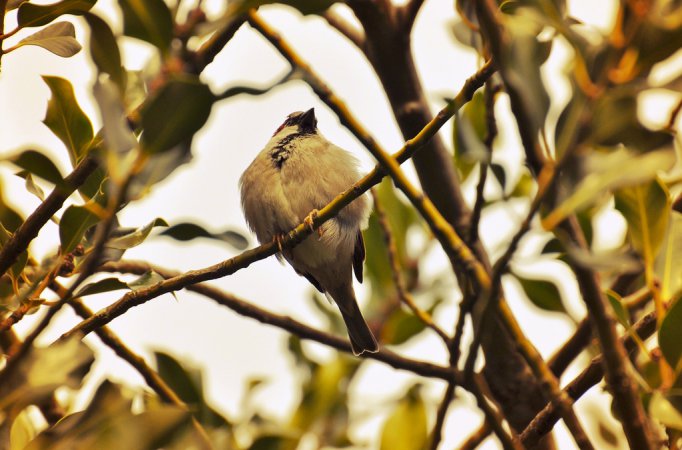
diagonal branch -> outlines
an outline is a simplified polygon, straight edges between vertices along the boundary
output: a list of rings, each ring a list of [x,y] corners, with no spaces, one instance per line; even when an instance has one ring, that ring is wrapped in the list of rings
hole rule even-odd
[[[322,16],[328,23],[332,27],[351,41],[354,45],[360,49],[363,49],[365,44],[365,36],[363,31],[356,28],[337,13],[329,9],[322,13]]]
[[[193,284],[185,286],[189,290],[207,297],[241,315],[257,320],[262,323],[275,326],[290,332],[304,339],[315,341],[344,352],[352,352],[348,340],[313,328],[299,322],[287,316],[276,314],[251,304],[230,294],[204,284]],[[436,378],[448,381],[454,380],[455,384],[460,385],[462,380],[460,373],[456,370],[426,362],[405,358],[389,350],[383,349],[379,352],[372,354],[364,354],[369,358],[377,360],[397,369],[407,370],[425,377]],[[101,271],[143,274],[152,270],[158,273],[169,281],[180,279],[185,276],[176,272],[150,265],[144,262],[124,261],[108,262],[100,267]],[[148,288],[136,292],[144,291],[164,283],[164,281]],[[62,336],[71,335],[73,330]]]

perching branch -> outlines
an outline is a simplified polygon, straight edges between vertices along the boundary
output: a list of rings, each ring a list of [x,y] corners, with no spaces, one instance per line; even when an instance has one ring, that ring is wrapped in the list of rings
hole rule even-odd
[[[283,329],[304,339],[315,341],[344,352],[351,353],[350,344],[346,339],[315,329],[286,316],[273,313],[238,298],[230,294],[204,284],[187,284],[187,289],[209,298],[241,315],[257,320],[262,323],[272,325]],[[382,348],[378,353],[363,355],[369,358],[383,362],[397,369],[407,370],[425,377],[436,378],[448,381],[453,380],[458,386],[463,381],[458,371],[430,363],[402,357],[393,352]],[[142,274],[153,270],[165,278],[167,282],[181,279],[187,275],[152,266],[144,262],[124,261],[108,262],[99,268],[103,271]],[[135,292],[154,290],[165,281]],[[107,321],[113,320],[117,315],[106,315]],[[72,334],[74,329],[65,334],[62,338]],[[93,327],[86,326],[86,332]],[[283,240],[282,245],[287,245]]]
[[[320,15],[326,20],[329,25],[347,38],[357,47],[361,49],[365,44],[365,37],[363,31],[354,27],[338,14],[331,10],[331,7]]]

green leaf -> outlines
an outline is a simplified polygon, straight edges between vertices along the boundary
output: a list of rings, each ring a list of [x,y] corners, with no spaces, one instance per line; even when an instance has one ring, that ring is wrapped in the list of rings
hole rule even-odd
[[[108,241],[106,245],[107,247],[125,250],[136,246],[142,243],[149,235],[154,227],[160,226],[163,227],[167,227],[168,225],[164,219],[157,218],[143,227],[142,227],[113,238]]]
[[[481,92],[477,92],[473,97],[471,101],[466,104],[455,117],[453,129],[454,156],[456,165],[463,180],[467,179],[475,165],[483,161],[487,161],[489,157],[483,141],[487,132],[485,103],[484,96]]]
[[[614,311],[616,317],[620,324],[629,329],[630,323],[630,315],[625,307],[622,302],[622,297],[616,292],[611,290],[607,290],[606,292],[608,300],[612,307]]]
[[[406,450],[423,449],[428,448],[428,437],[426,408],[420,393],[419,385],[416,385],[411,388],[403,399],[399,402],[397,406],[385,422],[382,430],[380,450]]]
[[[381,342],[392,345],[400,345],[423,331],[426,326],[419,318],[410,312],[404,310],[403,308],[399,307],[389,316],[381,330]]]
[[[530,301],[539,308],[546,311],[567,313],[559,290],[553,281],[540,279],[532,279],[523,277],[516,273],[511,273],[519,282],[523,290]]]
[[[11,159],[12,163],[30,173],[56,185],[61,185],[63,181],[63,177],[60,171],[54,163],[44,154],[34,150],[26,150]]]
[[[124,30],[125,35],[143,40],[152,44],[161,50],[164,54],[168,51],[173,35],[173,21],[171,13],[169,9],[163,0],[120,0],[119,4],[123,12]]]
[[[2,193],[2,186],[0,183],[0,224],[4,226],[9,232],[14,232],[24,221],[22,217],[10,206],[6,202]]]
[[[93,352],[81,340],[81,336],[75,336],[65,340],[60,340],[48,347],[32,347],[27,356],[23,358],[13,376],[14,379],[0,387],[0,401],[3,405],[3,411],[10,411],[6,402],[9,402],[17,412],[23,407],[46,398],[54,393],[55,389],[64,386],[74,389],[80,386],[84,376],[89,370],[94,360]]]
[[[184,222],[172,226],[159,234],[162,236],[167,236],[179,241],[187,241],[199,238],[205,238],[223,241],[228,244],[239,250],[247,249],[248,241],[245,236],[237,232],[230,230],[226,230],[219,233],[212,233],[195,223]]]
[[[142,111],[142,144],[145,151],[152,154],[168,150],[181,143],[188,140],[204,125],[210,114],[213,103],[215,99],[208,86],[200,82],[198,78],[188,76],[171,80],[158,91],[145,106]]]
[[[126,284],[134,291],[154,285],[165,280],[165,278],[158,273],[153,271],[151,271],[144,274],[135,280],[132,281]]]
[[[660,249],[655,265],[655,272],[659,279],[661,284],[661,294],[664,299],[669,299],[679,294],[682,290],[682,268],[679,263],[682,259],[682,214],[673,210],[670,217],[667,232]]]
[[[67,208],[63,214],[59,226],[59,230],[62,254],[70,253],[82,240],[85,233],[90,227],[98,223],[100,219],[97,215],[92,212],[85,206],[80,206],[72,205]]]
[[[96,0],[63,0],[56,3],[45,5],[38,5],[26,2],[19,7],[17,19],[19,27],[35,27],[45,25],[51,22],[58,17],[65,14],[80,15],[90,10],[96,2]]]
[[[191,416],[185,408],[153,402],[145,402],[146,410],[136,415],[131,412],[132,401],[124,396],[120,388],[106,380],[97,390],[92,400],[85,410],[67,416],[34,439],[25,450],[36,450],[50,448],[55,448],[55,443],[59,443],[59,448],[107,450],[130,449],[148,450],[160,448],[174,448],[168,446],[173,436],[177,436],[188,424]]]
[[[108,74],[113,82],[117,85],[121,96],[125,93],[126,87],[126,75],[125,70],[122,66],[120,51],[115,37],[109,25],[101,18],[91,13],[87,13],[84,17],[89,26],[91,31],[90,42],[90,53],[94,63],[100,72]]]
[[[87,153],[93,138],[93,130],[90,121],[80,108],[74,95],[73,89],[69,81],[62,78],[50,76],[42,76],[45,82],[51,90],[52,96],[49,101],[44,123],[65,145],[69,153],[72,165],[76,165]]]
[[[573,189],[573,193],[566,199],[553,211],[543,219],[542,224],[545,229],[552,229],[569,215],[586,207],[602,196],[605,192],[637,185],[655,178],[659,171],[670,169],[675,162],[676,158],[675,153],[671,149],[654,151],[639,155],[624,149],[605,154],[593,153],[589,161],[585,163],[588,167],[585,178]]]
[[[677,299],[670,308],[663,319],[658,334],[658,339],[661,350],[666,360],[673,369],[679,371],[682,366],[679,361],[682,359],[682,300]]]
[[[28,254],[26,249],[17,258],[10,268],[9,274],[15,279],[21,274],[28,260]],[[1,222],[0,224],[0,246],[2,246],[11,238],[12,234]]]
[[[28,45],[33,45],[42,47],[58,56],[65,57],[69,57],[74,55],[80,51],[81,46],[75,38],[75,30],[73,25],[69,22],[59,22],[52,24],[28,37],[21,40],[16,46],[17,47]]]
[[[74,295],[74,297],[80,297],[119,290],[129,288],[128,284],[116,278],[111,277],[89,283],[80,288]]]
[[[682,431],[682,412],[675,408],[671,402],[659,391],[655,391],[652,395],[649,404],[649,414],[667,427]]]
[[[45,199],[45,194],[41,187],[34,182],[33,178],[30,173],[24,172],[19,175],[24,177],[26,182],[25,184],[28,191],[38,197],[41,201]]]
[[[666,234],[670,212],[671,204],[667,187],[657,178],[649,182],[636,186],[621,189],[615,193],[615,206],[625,218],[628,224],[628,235],[633,248],[644,257],[645,263],[653,265],[656,256]]]

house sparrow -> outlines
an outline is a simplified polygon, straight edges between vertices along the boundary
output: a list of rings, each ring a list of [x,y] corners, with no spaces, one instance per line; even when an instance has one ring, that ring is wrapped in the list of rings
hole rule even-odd
[[[302,222],[311,224],[317,209],[323,207],[359,179],[358,162],[351,154],[330,142],[318,131],[314,108],[304,112],[292,112],[276,131],[265,147],[240,177],[241,200],[246,221],[261,243],[276,241]],[[318,235],[313,234],[293,248],[283,250],[278,257],[284,257],[299,275],[303,276],[338,306],[347,328],[353,353],[358,356],[365,352],[378,352],[378,345],[360,311],[353,288],[352,271],[361,283],[365,251],[361,229],[366,227],[370,209],[368,198],[364,194],[342,209],[337,216],[324,223],[318,230]]]

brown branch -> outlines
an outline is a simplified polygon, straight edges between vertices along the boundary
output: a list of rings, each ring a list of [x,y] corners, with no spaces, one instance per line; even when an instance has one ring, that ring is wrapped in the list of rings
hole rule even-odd
[[[326,20],[329,25],[335,29],[349,40],[359,49],[363,49],[365,44],[365,36],[363,31],[356,28],[341,16],[330,9],[329,9],[322,13],[322,17]]]
[[[217,31],[198,49],[194,55],[194,68],[196,74],[200,73],[209,65],[232,38],[238,30],[246,21],[246,17],[242,15],[233,19],[221,29]]]
[[[195,292],[207,297],[239,314],[256,320],[262,323],[278,327],[305,339],[315,341],[344,352],[351,353],[350,344],[346,339],[315,329],[299,322],[287,316],[276,314],[251,304],[232,295],[204,284],[193,284],[185,286],[188,290]],[[379,353],[365,354],[366,357],[383,362],[394,368],[410,371],[421,376],[451,381],[458,385],[463,381],[460,373],[456,370],[426,362],[406,358],[383,348]],[[169,281],[181,279],[184,275],[141,262],[127,261],[108,262],[99,268],[103,271],[142,274],[152,270],[158,273]],[[154,290],[154,286],[142,290]],[[106,315],[109,320],[113,319],[111,315]],[[65,335],[71,335],[71,331]],[[164,282],[154,285],[158,286]]]
[[[404,6],[400,8],[398,12],[401,16],[401,26],[404,33],[410,33],[413,27],[416,18],[422,6],[423,6],[424,0],[409,0]]]
[[[67,198],[81,185],[82,185],[98,166],[95,156],[88,156],[81,161],[69,175],[65,177],[63,185],[57,186],[20,226],[0,250],[0,275],[5,273],[14,263],[19,255],[28,248],[29,244],[38,234],[41,229],[62,206]]]
[[[436,419],[431,435],[430,444],[430,450],[437,450],[438,447],[442,439],[443,428],[449,407],[454,398],[455,386],[453,383],[448,383],[442,399],[438,407]]]
[[[573,400],[577,400],[586,392],[600,381],[604,375],[604,353],[594,358],[586,368],[572,381],[563,389]],[[541,438],[552,430],[555,424],[559,419],[555,406],[548,403],[543,410],[539,413],[519,436],[524,445],[532,448]],[[634,332],[644,341],[656,332],[656,314],[653,312],[640,319],[633,327]],[[638,347],[635,340],[629,335],[619,340],[629,354]]]
[[[477,449],[482,442],[489,436],[492,430],[488,422],[484,420],[484,423],[473,433],[461,444],[458,450],[473,450]]]
[[[415,316],[421,320],[425,325],[433,330],[442,339],[446,346],[449,346],[451,340],[449,336],[435,323],[430,315],[417,306],[411,294],[407,291],[398,259],[397,249],[391,228],[382,205],[374,189],[371,191],[374,201],[374,207],[380,227],[383,233],[384,239],[387,249],[387,254],[394,284],[401,302],[408,306]]]

